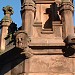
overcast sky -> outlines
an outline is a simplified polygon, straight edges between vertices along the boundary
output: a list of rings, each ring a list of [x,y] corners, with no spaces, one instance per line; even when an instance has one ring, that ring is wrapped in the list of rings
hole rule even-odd
[[[14,13],[12,17],[13,21],[18,25],[18,27],[22,25],[21,16],[20,12],[21,8],[20,0],[0,0],[0,21],[2,19],[4,15],[2,9],[3,7],[9,5],[13,7]],[[75,24],[75,13],[74,14],[74,26]],[[74,7],[75,5],[75,0],[74,1]],[[75,10],[73,11],[75,12]]]

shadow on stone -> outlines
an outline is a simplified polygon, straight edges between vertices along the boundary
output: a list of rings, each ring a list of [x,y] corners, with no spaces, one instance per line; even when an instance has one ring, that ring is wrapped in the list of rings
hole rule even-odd
[[[47,27],[47,29],[52,28],[52,20],[50,16],[51,15],[47,16],[50,18],[45,22],[44,26],[45,30]]]
[[[45,15],[46,14],[47,14],[49,18],[48,19],[45,23],[44,26],[44,28],[52,28],[52,21],[60,21],[60,18],[58,14],[58,8],[56,3],[52,3],[54,4],[50,5],[50,8],[46,8],[45,12],[46,11]]]
[[[17,48],[15,48],[11,50],[4,53],[0,56],[0,75],[3,75],[7,73],[8,72],[21,63],[26,59],[25,55],[21,55],[22,50]],[[19,68],[20,70],[20,67],[24,67],[23,66],[19,66]],[[20,73],[21,73],[21,72],[20,71]]]
[[[14,34],[17,30],[17,24],[16,24],[12,22],[8,28],[8,34]]]

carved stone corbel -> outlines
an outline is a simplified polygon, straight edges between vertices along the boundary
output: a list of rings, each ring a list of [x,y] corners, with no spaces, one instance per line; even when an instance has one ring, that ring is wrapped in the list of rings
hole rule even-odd
[[[25,48],[21,54],[25,54],[26,58],[29,58],[33,56],[32,49],[28,47],[26,48]]]
[[[68,38],[68,43],[75,43],[75,35],[70,35],[66,38]]]
[[[66,45],[64,49],[64,56],[68,57],[74,55],[75,51],[75,35],[69,35],[66,39],[65,41]]]
[[[16,47],[22,49],[23,51],[22,50],[21,54],[25,54],[26,58],[29,58],[33,55],[32,52],[31,48],[28,47],[30,40],[29,36],[27,34],[24,30],[19,30],[21,31],[16,32],[15,37],[16,35]]]
[[[72,35],[68,36],[68,38],[67,43],[70,44],[71,44],[71,46],[74,50],[75,48],[75,35]]]
[[[15,37],[16,35],[16,47],[19,48],[23,49],[27,48],[28,44],[30,41],[30,40],[26,32],[22,30],[21,30],[17,32],[16,31]]]

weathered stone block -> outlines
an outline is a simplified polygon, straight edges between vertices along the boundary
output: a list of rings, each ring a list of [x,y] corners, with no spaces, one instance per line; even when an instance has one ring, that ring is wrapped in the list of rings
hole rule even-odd
[[[57,74],[60,75],[73,75],[73,73],[64,73],[62,74]]]
[[[73,73],[65,73],[61,74],[57,73],[30,73],[27,75],[73,75]],[[25,75],[26,75],[26,74],[25,73]]]
[[[73,63],[71,57],[70,59],[68,58],[63,57],[65,56],[59,55],[40,55],[42,56],[38,55],[40,56],[37,55],[35,56],[33,56],[30,60],[30,67],[29,71],[31,72],[35,72],[33,73],[38,72],[39,73],[40,72],[44,72],[57,73],[62,74],[60,73],[65,73],[72,72],[73,68]]]
[[[48,73],[30,73],[27,75],[48,75]]]

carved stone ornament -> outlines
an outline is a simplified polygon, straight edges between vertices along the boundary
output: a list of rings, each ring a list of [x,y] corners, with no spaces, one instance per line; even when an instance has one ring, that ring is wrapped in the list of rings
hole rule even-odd
[[[64,56],[68,57],[74,55],[75,51],[75,35],[69,35],[65,40],[66,45],[63,51],[64,51]]]
[[[21,48],[22,49],[27,48],[28,44],[30,40],[26,32],[22,30],[21,30],[17,32],[16,31],[15,37],[16,35],[16,47]]]
[[[68,35],[66,39],[64,40],[65,44],[65,46],[62,51],[63,51],[63,55],[67,57],[69,57],[73,55],[74,55],[75,51],[75,35],[73,33],[72,35]]]
[[[14,12],[12,7],[10,6],[5,6],[7,7],[3,7],[4,16],[2,20],[1,19],[2,24],[4,22],[8,22],[12,23],[12,21],[11,14],[12,16]],[[6,25],[6,24],[7,23],[3,24]],[[10,24],[9,23],[9,25],[10,25]]]
[[[75,44],[75,35],[69,35],[67,38],[67,42],[70,43],[71,43]]]
[[[35,5],[35,1],[33,0],[22,0],[21,3],[22,4],[21,8],[22,10],[20,11],[29,10],[35,11],[36,6]]]
[[[68,41],[67,39],[69,45],[70,43],[71,45],[71,46],[74,50],[75,48],[75,35],[71,35],[69,36],[68,37]]]
[[[60,11],[60,15],[63,11],[67,10],[71,10],[70,11],[74,12],[74,7],[72,3],[67,1],[68,2],[63,1],[60,5],[60,10],[59,8]]]
[[[12,15],[14,12],[12,7],[10,6],[5,6],[7,7],[3,7],[4,14],[8,14]]]
[[[32,49],[28,47],[26,48],[25,48],[21,54],[25,54],[26,58],[29,58],[33,56]]]

